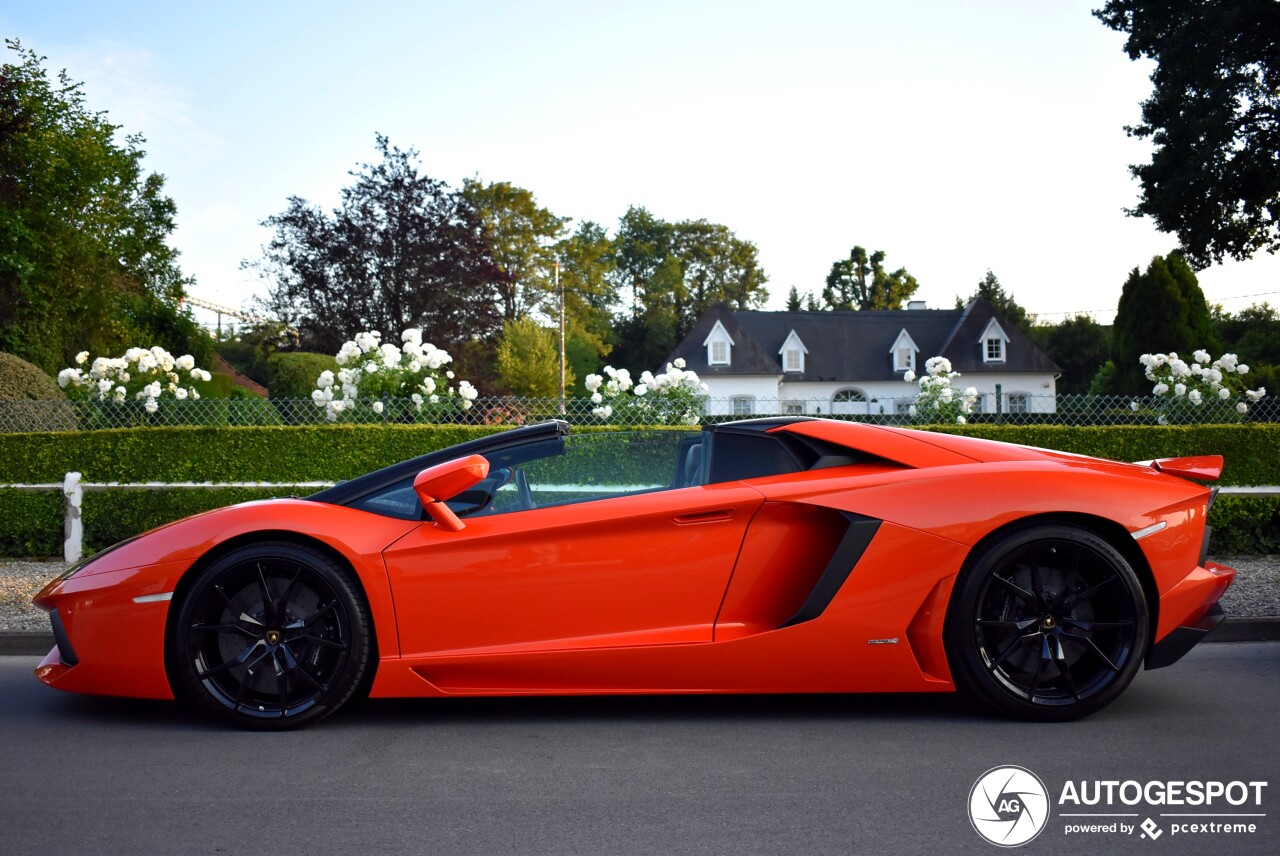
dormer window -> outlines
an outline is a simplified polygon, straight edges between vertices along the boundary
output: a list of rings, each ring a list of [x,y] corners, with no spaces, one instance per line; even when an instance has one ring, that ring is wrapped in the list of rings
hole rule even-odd
[[[1007,345],[1009,340],[1007,335],[996,320],[992,319],[985,329],[979,341],[984,363],[1005,362]]]
[[[779,351],[782,358],[784,373],[801,373],[805,371],[805,358],[808,351],[795,330],[791,330]]]
[[[905,329],[901,330],[890,351],[894,373],[901,373],[909,370],[914,371],[916,367],[916,358],[919,348]]]
[[[731,362],[731,349],[734,344],[733,340],[721,322],[717,320],[711,331],[702,344],[707,348],[707,362],[709,366],[728,366]]]

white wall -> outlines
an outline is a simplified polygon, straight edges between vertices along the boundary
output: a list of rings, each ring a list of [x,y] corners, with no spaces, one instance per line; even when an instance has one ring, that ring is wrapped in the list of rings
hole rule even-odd
[[[913,401],[918,390],[917,384],[900,381],[850,382],[784,382],[778,375],[703,378],[711,398],[707,415],[727,415],[732,413],[731,397],[753,396],[753,413],[781,413],[787,401],[803,406],[803,413],[810,415],[830,415],[833,411],[832,397],[839,389],[858,388],[869,400],[865,403],[842,404],[835,412],[865,415],[894,414],[897,401]],[[1030,412],[1056,412],[1056,385],[1052,374],[1003,374],[961,375],[952,382],[957,391],[973,385],[981,397],[974,409],[990,413],[995,412],[995,387],[1000,384],[1004,411],[1009,413],[1008,398],[1010,394],[1027,394]]]

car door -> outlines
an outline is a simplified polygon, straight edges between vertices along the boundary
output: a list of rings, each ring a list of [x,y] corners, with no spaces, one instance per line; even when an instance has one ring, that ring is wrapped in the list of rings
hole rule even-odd
[[[612,647],[636,645],[708,642],[750,518],[763,502],[761,493],[740,483],[703,485],[700,469],[701,444],[686,432],[616,432],[573,435],[564,439],[564,452],[529,461],[491,461],[502,484],[475,509],[461,509],[466,528],[455,533],[426,522],[384,552],[396,605],[402,655]]]

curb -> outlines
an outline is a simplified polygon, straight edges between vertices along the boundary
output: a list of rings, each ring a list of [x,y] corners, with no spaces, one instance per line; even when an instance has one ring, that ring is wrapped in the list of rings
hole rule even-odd
[[[1211,643],[1280,641],[1280,617],[1257,617],[1253,618],[1228,618],[1205,637],[1204,642]],[[55,644],[53,635],[47,632],[13,631],[0,631],[0,656],[44,656]]]

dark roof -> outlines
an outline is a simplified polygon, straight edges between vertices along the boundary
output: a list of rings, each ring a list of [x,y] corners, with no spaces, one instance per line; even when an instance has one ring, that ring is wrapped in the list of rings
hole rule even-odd
[[[922,373],[924,360],[937,355],[948,357],[954,370],[966,374],[1001,373],[1057,373],[1062,370],[1025,333],[999,316],[986,298],[978,298],[960,310],[827,311],[799,312],[731,311],[721,302],[709,308],[669,358],[683,357],[688,367],[704,377],[783,374],[780,351],[793,328],[807,349],[804,372],[787,374],[799,381],[852,381],[901,380],[901,373],[894,371],[890,351],[904,328],[919,348],[917,373]],[[704,342],[718,320],[734,341],[730,366],[709,366]],[[1008,337],[1004,363],[986,363],[979,340],[994,317]]]

